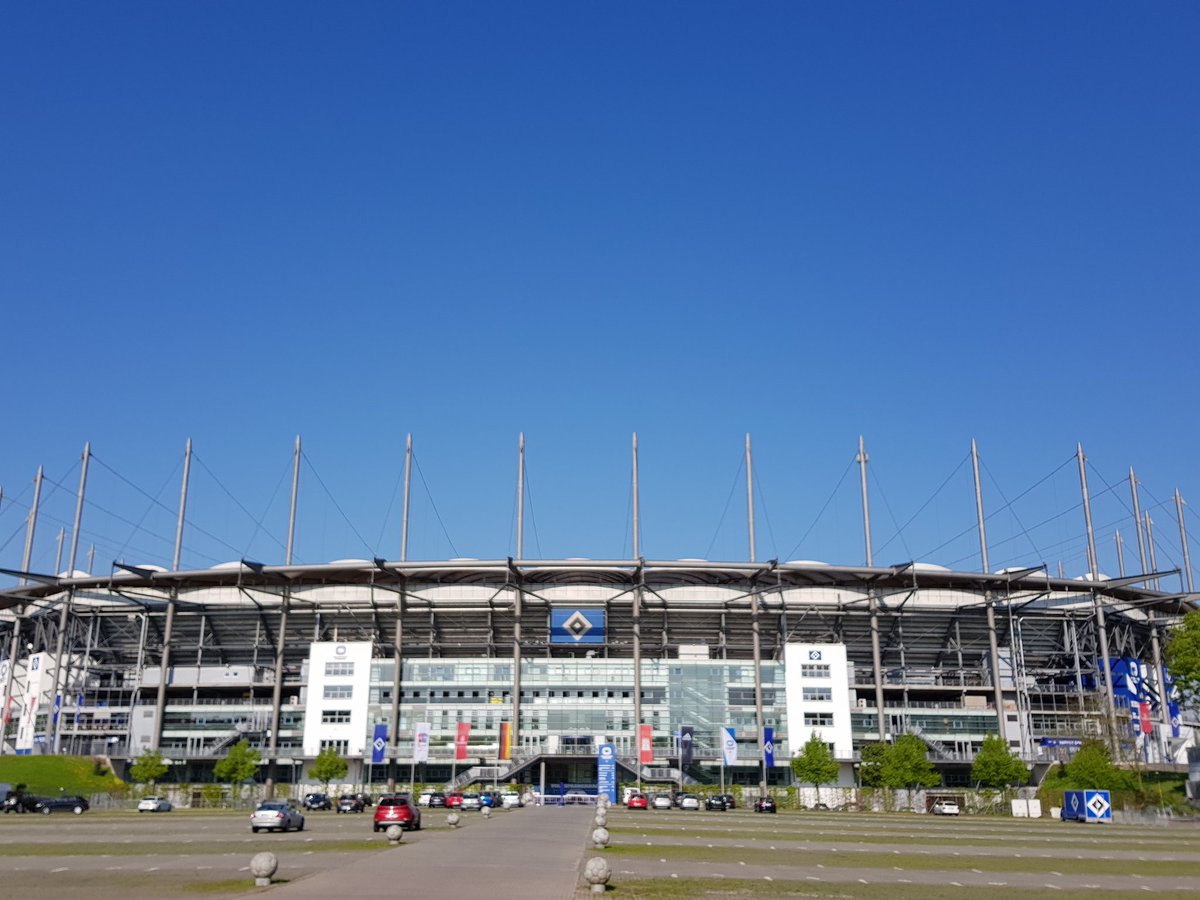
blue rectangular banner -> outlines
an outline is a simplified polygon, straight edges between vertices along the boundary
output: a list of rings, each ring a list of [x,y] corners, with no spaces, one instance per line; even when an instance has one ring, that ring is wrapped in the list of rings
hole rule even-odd
[[[592,608],[551,609],[551,618],[550,643],[556,645],[595,644],[605,644],[605,610]]]
[[[371,760],[372,764],[378,764],[384,762],[385,751],[387,744],[388,727],[386,723],[376,723],[374,730],[374,735],[372,743],[372,753]]]
[[[774,756],[773,727],[764,727],[763,746],[765,765],[767,769],[773,768],[774,764]]]
[[[597,772],[597,786],[598,796],[606,796],[612,804],[616,803],[617,778],[616,765],[616,746],[610,743],[600,744],[598,749]]]

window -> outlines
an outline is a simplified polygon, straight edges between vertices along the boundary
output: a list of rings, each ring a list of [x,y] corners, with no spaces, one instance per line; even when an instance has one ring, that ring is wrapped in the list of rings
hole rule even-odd
[[[801,674],[803,678],[811,678],[826,679],[830,677],[830,666],[827,664],[803,664],[801,667]]]
[[[325,677],[346,677],[353,676],[354,672],[354,663],[342,661],[331,661],[325,663]]]
[[[333,684],[331,685],[325,685],[323,695],[325,700],[338,699],[351,699],[353,692],[353,686],[346,684]]]
[[[804,715],[804,725],[807,727],[832,727],[834,724],[834,718],[833,713],[818,713],[806,712]]]
[[[832,689],[827,687],[804,687],[802,693],[804,702],[824,702],[832,700]]]
[[[320,743],[320,750],[323,751],[330,749],[334,750],[338,755],[344,756],[348,754],[349,748],[349,744],[348,740],[322,740]]]
[[[351,710],[324,710],[322,713],[322,724],[345,724],[351,721]]]

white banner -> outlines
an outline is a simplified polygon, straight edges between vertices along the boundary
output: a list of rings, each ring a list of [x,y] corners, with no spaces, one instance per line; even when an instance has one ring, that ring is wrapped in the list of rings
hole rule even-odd
[[[734,733],[733,727],[724,727],[722,731],[723,757],[725,766],[731,766],[737,763],[738,756],[738,747]]]
[[[416,723],[416,731],[414,739],[414,753],[413,758],[415,762],[427,762],[428,758],[431,727],[431,723],[423,723]]]

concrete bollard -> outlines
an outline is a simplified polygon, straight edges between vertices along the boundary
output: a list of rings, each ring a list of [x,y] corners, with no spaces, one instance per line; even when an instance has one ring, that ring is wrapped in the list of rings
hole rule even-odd
[[[492,811],[490,807],[482,807],[481,814],[484,819],[490,819]]]
[[[452,812],[447,815],[446,821],[449,827],[453,829],[458,827],[460,819],[459,814]]]
[[[585,864],[584,879],[590,884],[592,893],[605,893],[606,885],[611,876],[611,868],[607,860],[602,857],[593,857]]]
[[[607,823],[607,813],[603,810],[597,810],[597,811],[594,817],[594,825],[601,827],[606,827]]]
[[[401,843],[403,836],[403,830],[401,826],[397,824],[391,824],[386,828],[385,833],[389,843],[393,846],[397,846]]]
[[[278,859],[273,853],[263,851],[257,854],[250,860],[250,869],[255,878],[255,886],[260,887],[270,886],[272,877],[278,869]]]
[[[604,849],[609,842],[609,833],[607,829],[603,827],[598,827],[593,830],[592,834],[593,846],[597,849]]]

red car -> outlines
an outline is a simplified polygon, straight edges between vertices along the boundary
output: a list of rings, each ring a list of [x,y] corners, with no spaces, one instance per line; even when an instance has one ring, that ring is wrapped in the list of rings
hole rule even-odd
[[[456,791],[446,793],[446,807],[457,809],[461,808],[463,796],[462,792]]]
[[[393,824],[399,825],[403,830],[421,830],[421,816],[420,809],[413,803],[407,795],[381,797],[375,808],[373,831],[378,832]]]
[[[640,809],[644,810],[648,808],[648,797],[644,794],[632,793],[627,802],[627,808],[631,810],[636,809]]]

